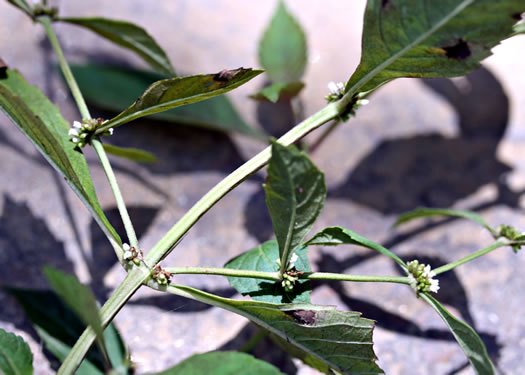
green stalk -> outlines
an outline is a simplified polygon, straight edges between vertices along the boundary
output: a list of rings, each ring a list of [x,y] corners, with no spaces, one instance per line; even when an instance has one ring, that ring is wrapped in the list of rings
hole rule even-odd
[[[459,260],[442,266],[433,270],[435,273],[437,275],[453,269],[461,265],[476,259],[482,256],[487,254],[495,249],[509,245],[509,241],[497,241],[487,247],[477,251],[468,256],[465,257]]]
[[[205,213],[217,202],[230,191],[247,178],[261,168],[269,161],[271,154],[271,147],[268,147],[262,151],[237,169],[221,181],[196,203],[164,236],[151,250],[147,255],[145,260],[147,264],[156,264],[167,256],[172,249],[181,239],[184,235],[198,220]],[[280,138],[278,142],[284,145],[289,145],[295,142],[316,128],[338,116],[341,110],[338,103],[333,103],[328,105],[318,112],[294,127],[287,133]]]
[[[409,285],[409,281],[407,277],[393,276],[379,276],[357,275],[339,274],[335,273],[315,272],[310,273],[305,273],[299,276],[300,279],[321,280],[336,280],[341,281],[364,282],[378,282],[397,283]]]
[[[248,270],[240,270],[224,268],[204,267],[167,267],[163,269],[172,274],[192,274],[215,275],[225,276],[230,277],[253,278],[269,280],[276,281],[280,281],[281,279],[278,272],[268,272]]]
[[[306,151],[307,149],[308,153],[313,153],[326,139],[335,129],[339,127],[339,125],[343,123],[344,122],[340,120],[336,120],[328,127],[325,129],[323,129],[323,131],[320,135],[315,141],[310,144],[306,146]]]
[[[136,291],[151,275],[149,268],[145,264],[135,267],[130,271],[125,279],[114,292],[112,296],[108,299],[100,311],[101,322],[105,328],[128,300]],[[60,375],[68,375],[73,374],[84,358],[92,344],[96,335],[91,327],[87,327],[75,344],[70,352],[63,362],[57,374]]]
[[[172,274],[189,274],[216,275],[230,277],[253,278],[277,281],[282,281],[279,272],[269,272],[249,270],[240,270],[224,268],[202,267],[167,267],[163,269]],[[319,272],[309,272],[307,273],[298,274],[299,279],[322,280],[333,280],[359,282],[387,282],[394,283],[409,284],[408,277],[386,276],[352,275],[344,274]]]
[[[138,240],[126,206],[114,173],[106,153],[101,142],[98,138],[93,138],[91,143],[97,154],[100,160],[116,200],[117,206],[123,222],[127,236],[130,242],[130,245],[138,249]]]
[[[270,157],[271,151],[268,147],[229,175],[213,188],[191,208],[153,248],[147,255],[145,260],[146,264],[156,264],[168,254],[171,249],[201,216],[211,208],[214,204],[235,187],[266,164]],[[100,311],[103,324],[107,325],[131,296],[150,276],[150,270],[142,263],[140,267],[138,267],[129,272],[127,277],[104,305]],[[308,119],[299,124],[278,140],[281,144],[289,145],[338,115],[340,110],[336,102],[328,105]],[[63,374],[71,374],[85,356],[95,337],[94,331],[88,327],[73,348],[63,363],[64,369]],[[178,294],[192,299],[192,293],[183,292],[179,287],[174,289],[170,286],[167,291],[182,294]],[[215,296],[214,296],[201,301],[207,303],[214,301]]]
[[[44,28],[52,46],[65,79],[75,100],[80,113],[83,119],[90,119],[91,117],[85,101],[76,81],[64,55],[60,44],[52,27],[51,19],[47,16],[41,16],[36,19]]]
[[[83,119],[90,119],[91,117],[85,101],[66,59],[60,44],[53,29],[49,16],[41,16],[36,19],[42,24],[50,41],[66,81],[74,98],[80,113]],[[101,162],[109,182],[117,203],[118,209],[123,221],[127,235],[131,245],[138,248],[138,243],[136,235],[115,176],[104,149],[98,139],[93,139],[91,142]],[[122,257],[121,251],[115,250],[120,261]]]

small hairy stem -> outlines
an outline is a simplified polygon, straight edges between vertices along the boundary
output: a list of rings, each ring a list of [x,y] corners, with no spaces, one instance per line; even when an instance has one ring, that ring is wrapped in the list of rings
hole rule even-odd
[[[65,79],[70,89],[81,115],[85,119],[90,119],[91,117],[85,101],[76,81],[64,55],[61,47],[52,26],[51,19],[47,16],[42,16],[37,18],[37,21],[42,24],[50,41]]]
[[[51,21],[48,16],[42,16],[36,19],[43,25],[54,51],[66,81],[75,100],[80,113],[83,119],[90,119],[91,117],[85,101],[62,50],[60,44],[52,27]],[[92,144],[101,162],[115,197],[120,215],[121,215],[130,244],[138,248],[138,241],[126,207],[115,176],[103,147],[98,139],[93,139]],[[116,250],[117,256],[120,261],[122,256],[121,252]]]
[[[111,322],[114,317],[136,291],[151,275],[150,270],[143,264],[133,268],[128,274],[125,280],[119,286],[112,295],[106,302],[100,311],[100,315],[103,326],[105,327]],[[88,326],[63,362],[57,374],[60,375],[66,375],[73,374],[87,353],[94,341],[96,336],[92,328]]]
[[[271,154],[271,147],[268,147],[262,151],[237,169],[221,181],[196,203],[168,232],[151,250],[146,257],[147,264],[155,264],[168,255],[171,250],[181,239],[184,235],[198,220],[205,213],[217,202],[230,191],[239,184],[266,164],[270,158]],[[340,111],[338,103],[333,103],[328,105],[318,112],[296,126],[280,138],[278,142],[284,145],[289,145],[295,142],[316,128],[338,116]]]
[[[269,272],[246,270],[240,270],[223,268],[203,267],[165,267],[164,270],[172,274],[192,274],[215,275],[234,277],[263,279],[267,280],[280,281],[281,279],[278,272]]]
[[[164,270],[173,274],[191,274],[216,275],[233,277],[252,278],[263,279],[275,281],[282,281],[279,272],[268,272],[248,270],[239,270],[223,268],[199,267],[166,267]],[[394,283],[409,284],[408,277],[386,276],[368,276],[318,272],[310,272],[308,273],[297,274],[300,279],[334,280],[360,282],[389,282]]]
[[[130,218],[122,195],[112,168],[102,144],[98,138],[94,138],[91,143],[97,154],[100,160],[116,200],[117,206],[123,222],[127,236],[130,242],[130,245],[136,247],[138,250],[138,242],[135,231]]]
[[[313,153],[325,140],[339,125],[343,123],[343,122],[339,120],[338,122],[337,120],[332,122],[333,123],[329,125],[331,126],[326,127],[320,135],[315,141],[310,144],[306,146],[306,151],[310,152],[308,153]]]
[[[504,240],[500,240],[495,242],[489,246],[475,252],[457,261],[444,265],[433,270],[436,275],[453,269],[461,265],[476,259],[498,248],[510,245],[509,241]]]
[[[299,276],[300,279],[321,280],[336,280],[341,281],[364,282],[385,282],[392,283],[409,284],[409,281],[407,277],[391,276],[379,276],[357,275],[339,274],[335,273],[315,272],[310,273],[305,273]]]

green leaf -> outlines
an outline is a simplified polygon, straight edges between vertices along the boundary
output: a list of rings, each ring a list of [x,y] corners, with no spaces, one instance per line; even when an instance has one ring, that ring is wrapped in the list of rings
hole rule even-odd
[[[283,375],[277,368],[266,362],[257,359],[245,353],[233,352],[209,352],[207,353],[194,355],[181,362],[175,366],[167,370],[149,375],[189,375],[202,374],[225,375]]]
[[[426,293],[421,294],[422,298],[434,308],[447,325],[463,350],[474,369],[478,375],[493,375],[495,372],[494,367],[487,352],[487,350],[483,342],[479,336],[470,326],[456,318],[441,305],[438,301],[428,294]]]
[[[295,349],[292,353],[308,364],[328,374],[331,368],[344,374],[374,374],[383,373],[375,362],[376,358],[373,349],[372,334],[375,322],[361,317],[359,312],[352,312],[338,311],[334,307],[305,304],[284,304],[280,305],[251,301],[239,301],[220,297],[188,287],[170,285],[167,290],[180,295],[184,295],[243,316],[286,342]]]
[[[132,102],[151,84],[156,81],[167,78],[163,75],[146,71],[97,65],[72,65],[71,68],[82,92],[88,102],[102,109],[118,113],[123,110]],[[207,100],[179,107],[152,115],[155,119],[227,132],[235,131],[249,135],[261,137],[261,133],[249,126],[240,116],[226,95],[222,95]]]
[[[21,74],[14,70],[6,69],[6,78],[0,78],[0,106],[6,114],[32,142],[49,162],[65,179],[88,208],[94,218],[108,238],[115,249],[120,248],[121,242],[119,237],[105,216],[98,202],[85,157],[75,147],[69,139],[68,133],[69,125],[62,117],[57,107],[49,101],[41,91],[35,86],[30,85]]]
[[[61,341],[50,335],[44,330],[38,326],[33,326],[43,341],[47,350],[53,354],[60,362],[63,362],[69,353],[71,351],[72,347],[65,344]],[[75,372],[76,375],[92,375],[90,374],[98,375],[102,375],[105,373],[87,359],[84,359],[78,368]]]
[[[0,328],[0,372],[5,375],[29,375],[33,374],[33,368],[32,364],[33,360],[33,356],[28,344],[20,337],[12,333],[9,333]]]
[[[264,88],[257,93],[249,97],[258,100],[267,100],[273,103],[277,102],[284,99],[290,99],[296,96],[301,92],[305,85],[301,82],[296,82],[286,83],[283,82],[279,83],[275,83],[271,85]]]
[[[299,81],[304,73],[307,61],[307,49],[306,38],[300,25],[288,11],[283,1],[280,1],[278,6],[268,27],[265,31],[259,45],[259,61],[264,68],[271,82],[283,82],[287,83]]]
[[[265,302],[279,304],[277,303],[303,302],[310,303],[311,281],[304,279],[296,282],[291,292],[285,291],[280,282],[251,278],[228,277],[229,282],[239,293],[250,296],[255,300]],[[225,268],[241,270],[248,270],[268,272],[275,272],[279,271],[279,267],[276,261],[279,257],[279,247],[276,240],[270,240],[253,249],[248,251],[229,261],[225,266]],[[310,265],[306,254],[307,248],[295,250],[298,258],[295,263],[296,271],[311,272]]]
[[[279,255],[281,262],[281,272],[285,269],[293,252],[301,243],[312,227],[323,207],[326,195],[326,188],[324,180],[324,174],[316,168],[305,153],[298,151],[295,146],[285,147],[274,141],[272,145],[272,155],[269,162],[267,182],[264,186],[266,197],[266,203],[269,209],[275,234],[279,245]]]
[[[396,255],[389,250],[378,244],[348,229],[338,226],[328,227],[317,233],[309,240],[305,244],[306,246],[315,245],[334,246],[346,244],[356,245],[365,247],[378,252],[389,257],[398,263],[403,269],[407,268],[406,264]]]
[[[104,331],[104,340],[111,364],[114,369],[121,374],[123,373],[127,373],[132,365],[130,361],[130,357],[126,347],[120,334],[116,328],[114,324],[109,324]]]
[[[366,8],[362,44],[362,57],[359,65],[347,84],[347,90],[353,93],[371,90],[390,80],[401,77],[451,77],[464,75],[478,68],[480,61],[491,54],[491,48],[512,35],[516,19],[512,16],[525,10],[525,3],[521,0],[454,0],[432,1],[406,0],[368,0]]]
[[[85,324],[90,326],[95,332],[100,343],[104,343],[104,329],[100,317],[99,311],[96,300],[90,289],[79,282],[76,277],[64,273],[51,267],[44,267],[44,273],[53,288],[60,297],[65,303]]]
[[[165,52],[143,28],[129,22],[102,18],[60,18],[59,21],[65,22],[86,28],[111,41],[123,47],[133,51],[141,57],[154,69],[170,76],[176,76],[175,72]]]
[[[32,9],[25,0],[8,0],[9,3],[25,12],[25,13],[31,17],[33,17],[33,13]]]
[[[397,226],[418,218],[426,217],[439,216],[457,217],[470,220],[480,225],[488,230],[493,236],[497,235],[496,231],[488,225],[484,219],[481,216],[474,212],[461,210],[448,209],[432,208],[426,208],[422,207],[415,210],[404,213],[400,215],[394,224],[394,226]]]
[[[247,82],[261,73],[263,71],[240,68],[235,70],[223,71],[216,74],[198,75],[161,80],[150,85],[146,90],[131,106],[114,118],[104,123],[98,132],[103,132],[109,128],[119,126],[138,118],[207,99],[217,96],[232,90]]]
[[[54,292],[45,290],[30,290],[14,288],[5,288],[8,293],[15,298],[17,302],[21,305],[27,317],[36,328],[38,333],[44,332],[44,336],[40,335],[47,345],[59,347],[56,349],[48,349],[60,359],[62,358],[52,350],[58,350],[65,347],[70,349],[74,345],[78,338],[83,332],[86,326],[79,318]],[[104,334],[106,345],[110,359],[114,369],[125,368],[129,367],[126,348],[118,332],[112,323],[105,329]],[[102,355],[97,345],[90,349],[85,360],[89,361],[93,365],[97,367],[100,371],[105,371]],[[50,336],[49,343],[47,339]]]
[[[134,161],[146,163],[154,163],[158,162],[157,157],[153,154],[144,150],[139,149],[135,148],[126,148],[108,144],[103,144],[103,147],[106,152],[115,156],[116,156]]]

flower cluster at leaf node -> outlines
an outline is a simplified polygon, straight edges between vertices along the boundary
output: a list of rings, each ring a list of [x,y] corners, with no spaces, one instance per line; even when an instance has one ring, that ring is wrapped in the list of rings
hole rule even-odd
[[[82,122],[76,121],[73,122],[73,127],[69,129],[68,135],[71,137],[71,140],[77,147],[82,148],[91,141],[91,139],[94,135],[96,130],[102,125],[103,119],[100,118],[96,119],[84,119]],[[108,131],[103,133],[103,135],[113,135],[113,128],[109,128]]]
[[[430,292],[437,293],[439,289],[439,280],[433,278],[437,275],[432,271],[430,265],[420,264],[418,260],[414,260],[407,263],[408,269],[408,276],[410,285],[419,297],[419,293],[425,293]]]

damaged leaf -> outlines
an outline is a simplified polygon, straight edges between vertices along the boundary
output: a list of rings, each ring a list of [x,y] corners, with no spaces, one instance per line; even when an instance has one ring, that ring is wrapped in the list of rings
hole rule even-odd
[[[480,61],[489,56],[492,48],[514,33],[513,27],[517,21],[514,15],[525,11],[525,3],[521,0],[454,0],[448,1],[388,0],[368,0],[366,8],[362,44],[362,54],[360,64],[348,82],[347,88],[352,94],[372,90],[390,80],[401,77],[452,77],[464,75],[478,68]]]
[[[112,127],[119,126],[138,118],[149,115],[162,112],[177,107],[197,102],[217,96],[232,90],[244,84],[261,73],[263,71],[241,68],[229,71],[229,75],[226,80],[224,71],[216,74],[207,74],[173,78],[158,81],[150,85],[146,90],[134,103],[121,113],[112,119],[106,121],[96,133],[101,133]]]
[[[343,374],[382,374],[383,372],[375,362],[376,358],[373,349],[372,335],[375,322],[361,317],[360,312],[349,312],[337,310],[333,307],[307,304],[273,304],[250,301],[240,301],[220,297],[189,287],[172,285],[168,287],[168,292],[185,295],[205,303],[222,308],[242,316],[268,331],[272,336],[287,351],[309,365],[325,373],[331,373],[337,371]]]

